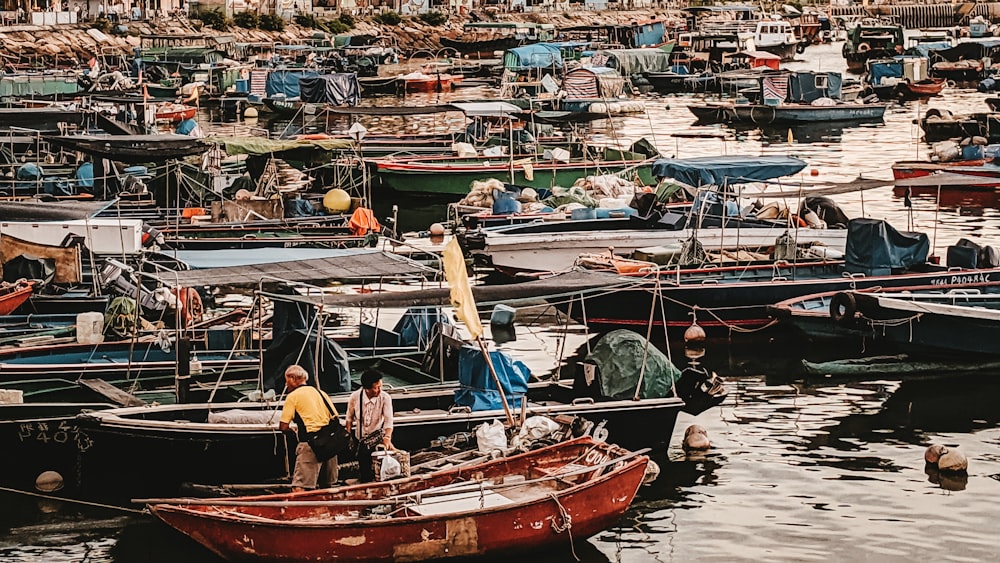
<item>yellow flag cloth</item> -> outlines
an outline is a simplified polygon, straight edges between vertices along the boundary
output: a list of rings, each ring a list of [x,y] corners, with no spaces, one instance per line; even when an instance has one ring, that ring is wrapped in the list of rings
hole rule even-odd
[[[483,328],[479,319],[478,313],[469,282],[464,257],[458,242],[456,238],[452,238],[446,245],[443,254],[443,262],[445,273],[445,277],[450,287],[450,300],[457,316],[465,325],[474,339],[479,339],[483,334]]]

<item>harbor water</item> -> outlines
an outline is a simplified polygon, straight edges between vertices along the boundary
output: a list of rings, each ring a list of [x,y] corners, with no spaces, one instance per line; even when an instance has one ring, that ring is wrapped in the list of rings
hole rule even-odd
[[[735,335],[733,342],[713,342],[703,361],[724,377],[730,393],[724,403],[697,416],[680,415],[668,451],[651,452],[662,470],[657,481],[642,488],[635,503],[618,525],[571,549],[569,542],[536,560],[594,562],[816,560],[911,561],[920,558],[983,562],[1000,558],[995,513],[1000,488],[1000,373],[978,373],[970,376],[849,380],[799,375],[800,360],[833,358],[839,351],[815,350],[781,336]],[[937,100],[893,105],[882,124],[841,128],[783,129],[779,131],[735,130],[723,126],[697,127],[685,105],[702,98],[680,96],[644,98],[647,114],[597,123],[600,139],[630,141],[646,135],[666,154],[685,157],[725,154],[797,156],[810,163],[800,179],[810,182],[848,182],[858,177],[890,180],[892,162],[927,157],[915,119],[930,106],[960,112],[985,111],[984,94],[949,87]],[[142,513],[4,492],[0,494],[0,562],[211,562],[219,559],[187,538]],[[889,187],[832,196],[850,216],[883,217],[899,228],[927,231],[938,254],[962,237],[1000,247],[999,200],[994,192],[952,195],[913,194],[911,208]],[[526,327],[519,317],[518,339],[504,346],[540,375],[555,370],[561,349],[568,356],[586,354],[588,335],[583,326],[565,330],[554,321]],[[925,469],[922,452],[932,442],[960,448],[969,458],[968,476],[939,475]],[[791,68],[844,70],[839,44],[810,47]],[[418,230],[445,216],[441,204],[420,202],[407,206],[400,219]],[[679,444],[689,423],[706,428],[713,448],[700,455],[685,455]],[[446,97],[407,98],[406,103],[433,103],[461,96],[482,97],[484,93],[459,90]],[[389,194],[375,194],[380,213],[394,202]],[[702,137],[673,136],[694,131]]]

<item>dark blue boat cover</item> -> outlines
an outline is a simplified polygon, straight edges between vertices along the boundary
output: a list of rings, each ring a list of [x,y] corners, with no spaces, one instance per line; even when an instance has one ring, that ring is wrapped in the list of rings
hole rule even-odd
[[[459,353],[459,387],[454,394],[455,405],[467,406],[476,411],[502,409],[503,405],[495,383],[480,349],[474,346],[464,346]],[[515,360],[502,351],[491,351],[490,357],[498,377],[502,384],[503,392],[511,408],[520,408],[521,401],[527,392],[530,371],[524,363]]]
[[[995,60],[998,53],[1000,53],[1000,40],[996,39],[985,39],[987,40],[967,41],[961,42],[951,48],[940,50],[934,50],[934,57],[936,62],[942,59],[946,61],[956,62],[962,60],[976,60],[989,57]]]
[[[337,105],[356,105],[360,99],[360,87],[356,73],[335,73],[312,76],[304,76],[299,79],[300,99],[305,102],[312,103],[327,103]]]
[[[882,220],[863,218],[857,218],[850,221],[848,225],[849,230],[845,250],[845,264],[848,271],[854,273],[862,273],[868,276],[897,273],[913,266],[926,263],[930,247],[929,238],[925,233],[907,232],[900,232]]]
[[[695,187],[711,185],[723,185],[767,180],[794,174],[804,169],[807,163],[797,158],[777,156],[713,156],[682,159],[657,159],[652,166],[652,175],[658,179],[671,178]]]
[[[868,71],[868,83],[875,85],[880,85],[885,78],[903,78],[903,66],[901,61],[897,60],[889,61],[869,62]]]
[[[399,335],[399,346],[408,347],[415,346],[421,349],[425,349],[431,338],[433,328],[437,323],[446,324],[451,324],[448,316],[443,313],[440,307],[412,307],[407,310],[392,330]]]
[[[317,71],[309,70],[273,70],[268,73],[265,86],[266,88],[266,95],[269,97],[281,94],[288,98],[294,98],[300,96],[300,91],[299,82],[301,78],[313,77],[318,75]]]
[[[789,76],[789,83],[788,102],[809,104],[822,97],[837,99],[841,98],[842,82],[842,75],[838,72],[829,72],[817,73],[804,71],[793,73]],[[818,82],[817,77],[826,77]],[[819,83],[823,87],[816,87]]]

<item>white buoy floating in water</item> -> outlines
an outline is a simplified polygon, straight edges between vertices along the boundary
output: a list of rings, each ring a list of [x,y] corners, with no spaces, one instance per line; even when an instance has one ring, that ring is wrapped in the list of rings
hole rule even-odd
[[[35,486],[38,491],[49,493],[58,491],[63,488],[64,480],[62,475],[55,471],[49,470],[43,472],[36,477]]]
[[[925,449],[924,459],[929,464],[936,465],[938,470],[945,472],[965,472],[968,468],[968,460],[964,453],[956,448],[949,448],[943,445],[938,444],[934,444]]]
[[[686,451],[705,451],[711,448],[711,444],[706,429],[698,425],[691,425],[686,428],[683,443],[683,449]]]

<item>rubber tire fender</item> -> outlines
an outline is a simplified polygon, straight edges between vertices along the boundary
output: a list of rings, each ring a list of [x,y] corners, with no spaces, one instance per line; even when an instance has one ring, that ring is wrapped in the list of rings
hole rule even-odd
[[[830,316],[833,321],[842,325],[848,325],[854,322],[857,306],[856,300],[853,294],[846,292],[838,292],[831,298],[830,307]]]

